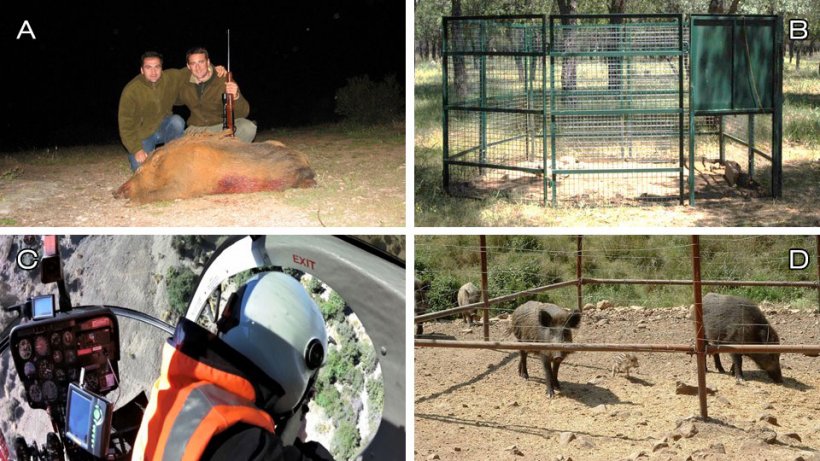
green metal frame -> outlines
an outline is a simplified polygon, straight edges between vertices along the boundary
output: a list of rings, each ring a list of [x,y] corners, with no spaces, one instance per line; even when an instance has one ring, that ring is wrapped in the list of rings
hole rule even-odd
[[[761,23],[773,28],[772,56],[754,57],[771,63],[772,86],[764,92],[763,98],[757,94],[755,77],[737,85],[741,90],[733,89],[732,98],[744,99],[743,88],[752,88],[757,107],[716,105],[707,109],[696,109],[700,97],[697,77],[700,63],[690,58],[688,111],[684,102],[685,68],[684,59],[690,52],[684,39],[684,16],[680,14],[659,15],[618,15],[624,18],[648,19],[640,23],[617,22],[619,32],[646,26],[678,26],[676,47],[656,50],[635,50],[619,41],[617,47],[590,51],[555,51],[556,29],[580,29],[609,26],[614,24],[579,24],[563,25],[557,22],[566,18],[589,19],[610,19],[615,15],[539,15],[444,17],[442,32],[442,77],[443,187],[450,191],[450,167],[454,165],[478,168],[481,173],[486,169],[519,171],[543,175],[543,203],[557,206],[558,175],[645,173],[678,173],[680,203],[684,204],[687,187],[690,207],[695,205],[695,179],[696,117],[708,115],[718,116],[720,124],[717,133],[720,149],[720,161],[725,162],[725,141],[738,142],[747,147],[750,176],[756,170],[755,155],[764,158],[772,163],[772,197],[782,197],[782,102],[783,22],[780,16],[743,16],[691,15],[688,19],[690,49],[693,41],[692,31],[704,21],[734,30],[740,22],[743,37],[754,37],[755,32],[748,28]],[[628,129],[636,115],[678,115],[678,166],[673,168],[601,168],[584,170],[558,169],[559,146],[558,139],[566,135],[559,132],[556,116],[620,116],[623,130],[628,130],[630,158],[632,150],[631,139],[642,137]],[[677,89],[635,89],[627,77],[625,84],[631,96],[678,96],[677,107],[634,108],[622,93],[616,108],[572,108],[559,110],[557,103],[565,91],[556,87],[556,59],[568,57],[628,58],[640,56],[677,58],[678,74]],[[508,96],[488,98],[488,77],[487,58],[495,56],[512,56],[523,60],[524,109],[498,106],[498,102]],[[452,104],[449,92],[449,58],[457,56],[478,58],[478,98]],[[540,49],[534,46],[537,24],[515,26],[523,29],[524,49],[516,51],[489,49],[488,44],[488,21],[517,19],[540,21]],[[541,140],[541,168],[488,163],[488,148],[524,137],[526,160],[530,160],[537,138]],[[450,139],[450,114],[452,110],[478,113],[478,145],[459,152],[451,153]],[[524,134],[491,141],[488,137],[488,113],[524,114]],[[449,23],[456,20],[478,20],[478,45],[461,50],[450,49]],[[755,114],[772,114],[771,152],[769,156],[755,145]],[[748,114],[748,140],[743,140],[726,132],[723,115]],[[572,90],[574,95],[594,96],[599,93],[605,96],[610,89]],[[535,90],[536,59],[541,63],[541,95]],[[687,162],[685,154],[685,117],[689,116],[689,153]],[[753,66],[746,41],[746,64],[749,75]],[[478,161],[469,161],[463,157],[478,150]],[[534,115],[542,116],[540,134],[533,120]],[[633,63],[626,58],[627,76]],[[738,44],[729,44],[727,49],[737,50]],[[688,184],[684,177],[688,162]],[[771,105],[763,103],[768,101],[767,94],[771,94]]]

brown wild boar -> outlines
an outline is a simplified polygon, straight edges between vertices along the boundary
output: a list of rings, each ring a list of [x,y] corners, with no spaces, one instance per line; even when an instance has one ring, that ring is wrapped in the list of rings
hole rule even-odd
[[[536,301],[529,301],[514,310],[512,314],[510,328],[519,342],[564,343],[572,343],[572,329],[578,328],[581,320],[581,313],[576,310],[570,311],[553,304],[543,303]],[[550,398],[554,396],[554,389],[560,389],[560,384],[557,377],[560,364],[570,352],[558,351],[529,351],[535,354],[540,355],[546,376],[547,392]],[[528,380],[528,374],[526,362],[528,351],[520,350],[519,375]]]
[[[290,188],[309,187],[315,185],[314,174],[305,155],[289,148],[276,140],[259,143],[247,143],[220,133],[203,133],[182,137],[160,148],[146,160],[136,173],[113,194],[118,198],[127,198],[136,203],[144,203],[181,198],[191,198],[209,194],[242,193],[265,191],[280,191]]]
[[[457,296],[458,306],[464,306],[478,302],[481,296],[481,289],[471,282],[469,282],[460,287]],[[474,320],[477,316],[478,310],[474,309],[472,310],[462,312],[464,321],[470,326],[472,326]]]

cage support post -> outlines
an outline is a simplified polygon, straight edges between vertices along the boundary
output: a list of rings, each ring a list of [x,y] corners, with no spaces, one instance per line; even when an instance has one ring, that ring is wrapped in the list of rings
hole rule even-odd
[[[725,129],[725,121],[723,115],[719,115],[719,130],[718,134],[719,138],[719,161],[720,165],[725,165],[725,139],[724,135]]]
[[[546,171],[546,167],[548,159],[547,126],[547,103],[546,99],[547,95],[546,84],[547,86],[546,57],[552,42],[547,43],[547,16],[542,14],[541,25],[542,30],[541,41],[542,48],[541,53],[542,70],[541,74],[542,78],[541,92],[542,96],[542,118],[541,123],[542,127],[542,149],[543,187],[543,202],[546,207],[548,197],[548,192],[549,178]]]
[[[442,148],[443,162],[443,188],[445,192],[449,192],[449,163],[448,159],[449,155],[448,106],[448,57],[447,53],[448,43],[448,19],[443,17],[442,38],[442,122],[443,144]]]
[[[550,109],[550,133],[551,155],[551,167],[552,205],[554,208],[557,204],[557,176],[555,172],[557,166],[556,155],[556,128],[555,111],[556,107],[555,98],[555,70],[554,43],[554,18],[551,14],[550,19],[550,28],[549,32],[550,42]],[[545,177],[547,176],[545,170]]]
[[[531,145],[531,113],[528,111],[532,109],[532,88],[530,68],[530,64],[533,60],[530,55],[523,56],[524,89],[526,101],[525,107],[527,111],[525,115],[525,157],[526,161],[530,161]],[[531,52],[532,31],[528,28],[524,28],[524,52]]]
[[[695,305],[695,324],[696,336],[695,349],[697,358],[698,392],[700,407],[700,414],[703,419],[708,419],[708,414],[705,377],[706,361],[706,352],[705,335],[703,323],[703,314],[700,257],[700,253],[699,236],[695,235],[692,238],[693,285]]]
[[[577,251],[576,254],[576,269],[577,291],[577,303],[578,311],[581,312],[583,311],[583,287],[582,258],[582,246],[583,236],[579,234],[576,238]]]
[[[680,53],[678,57],[679,89],[679,181],[679,201],[680,205],[684,205],[684,174],[683,170],[684,166],[684,78],[685,67],[684,67],[683,44],[683,16],[682,14],[677,17],[679,30],[678,33],[678,50]],[[690,97],[690,112],[692,111]],[[692,23],[690,22],[690,28]]]
[[[479,41],[481,54],[479,59],[480,67],[479,75],[480,95],[479,106],[481,110],[480,115],[480,135],[479,163],[483,166],[479,168],[479,174],[483,176],[484,172],[483,165],[487,163],[487,112],[485,111],[486,105],[487,90],[486,85],[486,58],[486,21],[480,21]]]
[[[754,163],[755,149],[755,127],[754,114],[748,114],[748,170],[750,179],[754,177],[755,161]]]
[[[818,277],[818,284],[817,288],[818,300],[818,308],[817,312],[820,312],[820,235],[816,235],[816,248],[815,259],[817,267]]]
[[[774,87],[773,96],[772,131],[771,151],[772,157],[772,196],[775,198],[782,198],[782,121],[783,91],[783,43],[784,37],[782,16],[778,15],[776,18],[775,31],[773,82]]]
[[[487,256],[486,245],[486,235],[479,235],[480,245],[481,278],[482,299],[483,303],[483,331],[484,341],[489,341],[489,307],[488,284]]]

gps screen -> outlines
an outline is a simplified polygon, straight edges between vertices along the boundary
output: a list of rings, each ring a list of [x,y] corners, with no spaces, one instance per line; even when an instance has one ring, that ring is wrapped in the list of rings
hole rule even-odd
[[[54,299],[53,295],[35,297],[32,301],[32,317],[34,320],[54,317]]]
[[[70,412],[68,416],[68,432],[76,437],[76,441],[86,449],[89,444],[88,436],[91,425],[91,418],[92,400],[78,392],[69,392],[69,404]]]

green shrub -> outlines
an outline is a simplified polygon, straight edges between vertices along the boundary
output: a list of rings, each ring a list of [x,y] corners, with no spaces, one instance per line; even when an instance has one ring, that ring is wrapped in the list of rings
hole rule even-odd
[[[187,309],[190,300],[195,289],[195,285],[197,277],[196,273],[184,266],[178,266],[169,268],[166,275],[166,281],[167,295],[170,311],[177,315],[184,315]]]
[[[336,91],[336,107],[335,112],[349,121],[356,123],[385,123],[401,118],[404,113],[404,89],[394,75],[387,76],[383,82],[373,82],[368,75],[349,78],[346,85]]]
[[[450,308],[455,306],[457,302],[457,293],[460,286],[460,282],[453,275],[445,274],[432,279],[427,296],[428,304],[430,312],[438,311]]]
[[[318,305],[326,322],[332,319],[340,320],[340,323],[344,323],[344,312],[345,302],[335,291],[329,296],[327,301],[321,301]]]
[[[360,442],[360,436],[358,430],[354,422],[346,420],[338,423],[332,444],[334,457],[337,459],[352,459],[357,449]]]
[[[372,345],[364,342],[360,342],[359,345],[360,362],[362,366],[364,373],[368,374],[372,373],[375,369],[377,364],[377,360],[376,353]]]
[[[370,379],[366,383],[366,389],[369,400],[371,404],[371,412],[374,413],[379,414],[383,411],[384,395],[384,389],[383,384],[380,380]]]

